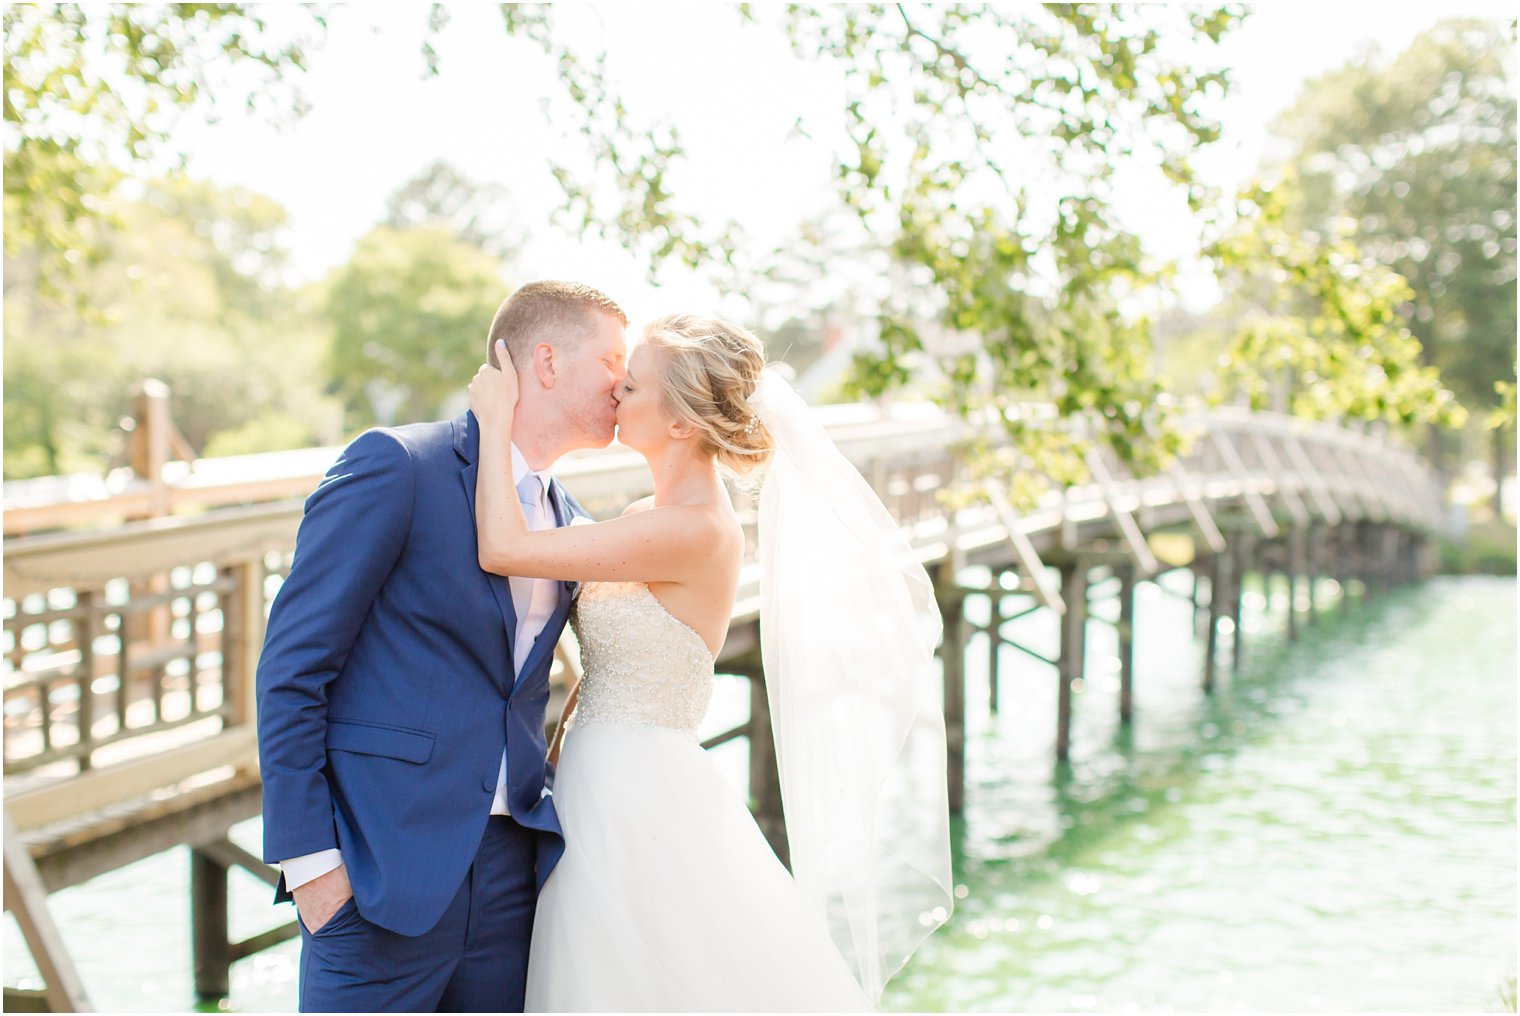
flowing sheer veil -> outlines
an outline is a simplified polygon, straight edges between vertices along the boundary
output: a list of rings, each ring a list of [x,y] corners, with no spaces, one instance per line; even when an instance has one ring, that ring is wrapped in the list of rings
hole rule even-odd
[[[953,906],[942,694],[934,654],[942,628],[931,581],[899,526],[854,466],[841,454],[798,394],[769,368],[749,402],[775,438],[776,449],[761,488],[758,524],[761,576],[761,641],[793,875],[806,897],[828,917],[832,934],[872,1001],[926,936],[946,920]]]

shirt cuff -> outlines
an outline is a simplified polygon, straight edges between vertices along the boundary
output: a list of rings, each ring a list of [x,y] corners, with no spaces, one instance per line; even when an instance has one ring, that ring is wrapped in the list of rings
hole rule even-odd
[[[343,862],[340,850],[336,848],[331,848],[283,861],[279,864],[284,875],[286,890],[291,891],[339,867]]]

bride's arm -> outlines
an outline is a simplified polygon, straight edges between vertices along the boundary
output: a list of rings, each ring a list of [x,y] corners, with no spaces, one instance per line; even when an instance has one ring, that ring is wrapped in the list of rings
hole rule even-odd
[[[479,423],[480,435],[475,501],[478,551],[481,567],[489,571],[487,558],[495,559],[501,547],[509,547],[523,540],[530,531],[512,480],[511,436],[518,393],[518,381],[504,342],[497,341],[498,360],[508,369],[499,370],[487,364],[482,366],[469,386],[470,406]]]
[[[686,581],[715,566],[724,546],[717,518],[695,506],[668,506],[648,509],[605,522],[538,531],[529,530],[512,482],[511,433],[518,392],[515,370],[502,371],[485,364],[470,385],[470,404],[479,422],[481,434],[476,494],[476,517],[479,564],[483,570],[502,575],[582,581]],[[497,351],[502,363],[511,363],[504,348]]]

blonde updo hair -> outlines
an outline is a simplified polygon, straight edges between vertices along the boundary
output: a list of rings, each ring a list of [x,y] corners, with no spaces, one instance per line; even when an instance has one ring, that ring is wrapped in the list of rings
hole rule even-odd
[[[755,390],[766,362],[762,342],[748,330],[726,321],[689,314],[675,314],[653,320],[645,328],[640,342],[660,354],[662,368],[661,401],[668,414],[692,426],[700,437],[703,450],[711,453],[720,469],[738,478],[766,463],[774,447],[774,439],[747,401]]]

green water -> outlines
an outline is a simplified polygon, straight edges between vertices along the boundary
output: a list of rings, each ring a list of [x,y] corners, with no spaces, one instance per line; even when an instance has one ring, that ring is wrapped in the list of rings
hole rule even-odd
[[[1054,680],[1044,666],[1005,655],[1001,716],[979,716],[969,743],[968,814],[958,829],[957,880],[967,888],[952,925],[929,943],[888,991],[891,1008],[960,1011],[1021,1010],[1479,1010],[1496,1007],[1513,972],[1516,943],[1516,584],[1508,579],[1442,579],[1348,610],[1289,644],[1280,635],[1281,608],[1263,617],[1260,591],[1249,599],[1244,669],[1207,699],[1198,692],[1199,655],[1187,640],[1190,606],[1149,590],[1137,610],[1136,720],[1131,733],[1118,729],[1114,637],[1099,627],[1089,636],[1091,681],[1077,701],[1072,766],[1053,772]],[[1054,642],[1048,619],[1030,618],[1029,640]]]
[[[1059,770],[1052,765],[1056,681],[1050,668],[1012,649],[1003,649],[1000,714],[986,715],[986,648],[976,639],[969,650],[968,813],[956,828],[957,913],[889,987],[883,1007],[898,1010],[1479,1010],[1496,1007],[1514,970],[1516,939],[1516,582],[1510,579],[1439,579],[1331,614],[1292,645],[1282,637],[1281,591],[1270,608],[1258,588],[1247,597],[1245,667],[1208,698],[1199,693],[1200,654],[1187,604],[1143,585],[1136,613],[1136,718],[1128,731],[1117,724],[1117,667],[1111,630],[1091,625],[1087,682],[1075,701],[1072,764]],[[180,849],[53,895],[52,909],[97,1007],[109,1010],[185,1010],[193,1004],[189,956],[188,852]],[[250,1011],[294,1009],[297,944],[292,942],[234,965],[230,1008]],[[234,937],[247,937],[284,919],[261,882],[235,871],[231,904]],[[13,921],[6,918],[5,984],[27,984],[36,973]],[[1054,646],[1054,621],[1041,612],[1009,628],[1046,653]],[[744,708],[743,684],[723,681],[715,711]],[[234,839],[256,849],[258,822],[234,830]],[[719,750],[742,781],[742,745]]]

